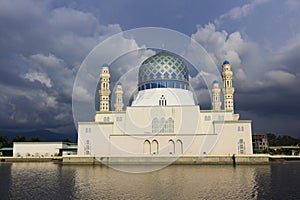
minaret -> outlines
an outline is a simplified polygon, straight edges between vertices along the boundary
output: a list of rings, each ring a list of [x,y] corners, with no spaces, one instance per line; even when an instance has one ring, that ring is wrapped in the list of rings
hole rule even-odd
[[[114,108],[115,106],[115,111],[119,112],[123,111],[123,105],[124,107],[123,100],[123,94],[122,85],[119,81],[117,84],[117,86],[115,92],[115,101]]]
[[[215,80],[214,82],[213,80],[212,89],[212,110],[221,110],[221,106],[222,104],[220,99],[220,95],[221,89],[219,88],[219,84],[217,80]]]
[[[110,95],[111,93],[109,83],[110,85],[110,77],[109,68],[108,64],[103,64],[102,69],[100,76],[100,88],[99,92],[100,100],[100,111],[103,112],[109,111],[109,107]]]
[[[234,89],[232,86],[232,78],[233,72],[232,74],[231,67],[229,61],[225,60],[223,63],[222,68],[223,69],[222,72],[223,86],[222,90],[224,97],[224,108],[226,111],[230,111],[234,112],[234,101],[233,99]]]

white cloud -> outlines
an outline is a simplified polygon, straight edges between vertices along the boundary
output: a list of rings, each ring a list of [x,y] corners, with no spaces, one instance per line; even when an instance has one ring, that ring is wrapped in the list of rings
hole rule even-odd
[[[270,81],[274,84],[284,86],[289,86],[294,83],[295,83],[296,79],[296,75],[290,73],[285,71],[279,70],[275,70],[273,71],[267,72],[265,75],[269,82]]]
[[[245,17],[254,9],[258,6],[269,1],[270,0],[255,0],[250,3],[244,4],[243,6],[237,7],[232,8],[230,11],[220,16],[220,20],[223,20],[225,18],[229,18],[233,20],[236,20]],[[218,22],[220,22],[219,20]]]
[[[246,81],[247,79],[247,77],[243,69],[239,68],[241,69],[237,69],[235,72],[235,77],[236,77],[238,81]]]
[[[229,34],[225,31],[217,31],[214,24],[209,23],[203,27],[198,26],[196,33],[192,34],[192,38],[201,44],[206,50],[210,56],[211,56],[215,63],[220,64],[225,60],[229,60],[233,64],[237,66],[241,65],[241,60],[239,54],[239,52],[243,50],[247,45],[250,46],[248,43],[243,40],[240,33],[236,32]]]
[[[231,64],[233,72],[237,75],[237,82],[242,85],[246,85],[245,81],[250,78],[258,78],[257,74],[260,69],[261,71],[261,61],[263,61],[261,52],[258,48],[256,44],[250,41],[245,40],[242,36],[240,32],[227,33],[225,30],[217,31],[215,24],[210,23],[202,27],[203,26],[198,26],[197,30],[191,37],[201,44],[211,58],[218,67],[219,71],[224,60],[229,60]],[[219,72],[215,75],[221,74]],[[205,58],[201,58],[202,60]],[[247,74],[247,76],[244,75]]]
[[[24,76],[24,78],[30,81],[30,82],[34,82],[35,81],[39,82],[49,88],[53,87],[52,86],[50,78],[47,75],[47,74],[39,72],[33,72],[29,73],[26,73]]]
[[[57,106],[57,102],[55,97],[51,96],[49,97],[47,97],[46,100],[46,106],[51,108],[55,108]]]
[[[52,54],[50,54],[47,56],[43,54],[35,54],[28,57],[32,60],[32,61],[37,63],[38,64],[43,66],[41,67],[51,67],[49,68],[57,67],[65,65],[64,61],[63,60],[58,58]]]
[[[291,11],[299,11],[300,5],[300,1],[298,0],[286,0],[285,2],[288,7]]]
[[[75,101],[80,102],[91,103],[94,99],[93,95],[92,97],[91,95],[86,89],[80,86],[78,86],[73,92],[73,97]]]
[[[69,120],[71,116],[69,114],[65,113],[60,113],[58,114],[53,118],[58,121],[65,120]]]

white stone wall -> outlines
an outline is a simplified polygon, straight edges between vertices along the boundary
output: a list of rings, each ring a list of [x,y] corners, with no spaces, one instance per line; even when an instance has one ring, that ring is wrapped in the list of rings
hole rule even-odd
[[[138,92],[138,93],[135,97],[133,103],[132,101],[132,106],[159,106],[159,100],[163,94],[168,103],[166,105],[174,106],[195,105],[195,100],[194,102],[193,94],[191,91],[182,89],[174,88],[152,88],[154,89],[143,90]]]
[[[216,145],[211,152],[211,154],[253,154],[252,143],[252,137],[251,122],[245,122],[241,121],[233,122],[235,121],[230,122],[227,121],[223,123],[216,123],[215,122],[214,127],[218,136],[217,140]],[[244,151],[243,153],[239,152],[239,141],[242,139],[244,143]]]
[[[252,138],[251,121],[234,121],[232,112],[219,112],[199,111],[199,106],[186,106],[156,107],[128,107],[126,113],[121,114],[123,120],[116,122],[116,114],[112,113],[107,113],[97,114],[96,118],[101,119],[105,116],[111,119],[109,122],[79,123],[78,150],[78,155],[143,155],[145,150],[144,143],[147,139],[151,143],[156,140],[159,146],[158,155],[169,155],[171,140],[175,143],[175,148],[177,148],[176,143],[179,139],[183,145],[182,149],[185,155],[214,155],[243,154],[252,154]],[[166,119],[170,116],[174,121],[174,133],[152,133],[152,119],[155,117],[159,118],[163,117]],[[182,154],[178,150],[171,153]],[[242,146],[238,143],[242,139]],[[242,151],[238,148],[243,147]],[[153,150],[147,154],[153,153]],[[89,149],[87,152],[87,146]]]
[[[86,123],[82,122],[84,123],[79,123],[78,128],[78,155],[109,155],[110,140],[110,136],[112,133],[112,128],[113,124],[111,123]]]
[[[49,157],[57,155],[59,153],[59,149],[64,147],[64,146],[63,142],[14,142],[13,147],[13,157]]]

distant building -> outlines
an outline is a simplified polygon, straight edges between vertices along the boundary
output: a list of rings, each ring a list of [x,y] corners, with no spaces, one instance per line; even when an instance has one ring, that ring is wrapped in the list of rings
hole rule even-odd
[[[76,154],[77,152],[77,145],[72,143],[60,142],[14,142],[13,145],[13,157],[51,157],[56,156]]]
[[[267,134],[253,134],[252,136],[253,152],[254,153],[268,153],[269,149],[268,138],[267,139]]]
[[[296,155],[298,156],[300,151],[300,147],[298,146],[270,146],[269,149],[270,154],[275,155],[290,155],[294,156]]]
[[[97,111],[93,122],[78,122],[78,155],[102,156],[129,155],[142,156],[149,155],[153,156],[180,155],[184,156],[195,155],[206,155],[253,154],[251,120],[239,120],[239,115],[234,113],[234,88],[232,83],[233,73],[229,62],[225,60],[222,66],[222,82],[220,87],[218,81],[212,82],[212,110],[202,110],[195,102],[189,81],[189,74],[187,66],[180,57],[170,53],[163,51],[146,59],[139,67],[137,91],[133,98],[132,103],[123,111],[122,84],[118,82],[116,92],[115,111],[110,110],[110,93],[110,72],[108,63],[103,65],[100,76],[100,109]]]
[[[2,147],[4,148],[0,148],[0,157],[3,156],[12,156],[13,154],[13,148],[9,147]]]

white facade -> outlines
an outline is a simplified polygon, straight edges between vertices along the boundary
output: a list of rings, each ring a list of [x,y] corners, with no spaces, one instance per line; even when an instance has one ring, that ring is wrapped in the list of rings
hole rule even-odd
[[[115,101],[114,108],[115,106],[115,111],[119,112],[123,111],[123,105],[124,107],[123,100],[123,91],[121,83],[118,83],[117,86],[115,93],[116,98]]]
[[[222,91],[224,96],[224,109],[230,111],[234,112],[234,98],[233,96],[234,92],[234,88],[232,84],[232,79],[233,73],[231,70],[231,66],[229,62],[225,60],[222,66],[222,71],[223,87]]]
[[[105,64],[102,66],[102,70],[100,76],[100,81],[101,81],[99,93],[100,99],[100,108],[99,106],[100,111],[109,111],[110,103],[110,93],[111,95],[110,86],[110,77],[109,68],[107,64]]]
[[[252,154],[252,138],[251,121],[247,120],[239,120],[239,115],[233,113],[233,97],[230,96],[230,109],[221,109],[221,104],[219,95],[220,91],[219,87],[215,93],[217,100],[212,102],[216,103],[213,110],[201,110],[199,106],[195,104],[192,92],[188,90],[189,85],[186,66],[178,61],[179,58],[163,52],[149,58],[142,64],[139,74],[139,90],[130,106],[124,111],[119,112],[115,111],[97,111],[94,122],[79,122],[78,127],[78,155],[107,156],[117,155],[126,156],[140,156],[150,155],[154,156],[177,155],[185,156],[192,155],[207,155]],[[170,66],[158,63],[167,58]],[[164,77],[158,74],[151,74],[158,71],[164,73]],[[157,62],[156,68],[151,68],[151,64]],[[172,63],[176,63],[180,65],[177,70]],[[167,70],[171,73],[169,74],[162,70]],[[183,74],[174,74],[178,71]],[[233,89],[232,84],[230,83],[229,87]],[[173,68],[173,71],[167,68]]]
[[[72,151],[66,151],[69,149],[76,149],[76,146],[70,146],[70,144],[62,142],[14,142],[13,145],[13,157],[49,157],[58,156],[60,152],[64,149],[65,151],[70,153]]]
[[[184,90],[175,88],[155,88],[155,89],[139,91],[134,100],[131,106],[158,106],[162,105],[161,101],[159,100],[167,100],[167,105],[178,106],[183,105],[181,106],[191,105],[195,105],[195,103],[192,92],[188,90]]]
[[[212,87],[212,110],[218,111],[222,109],[221,108],[222,103],[220,98],[220,94],[221,90],[219,87],[219,83],[216,81],[214,81]]]

